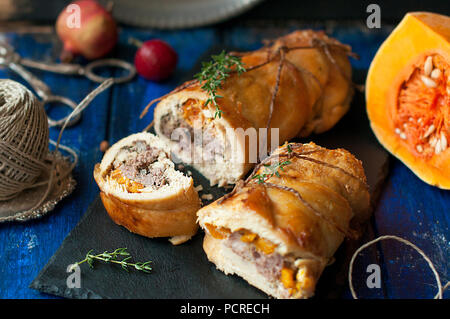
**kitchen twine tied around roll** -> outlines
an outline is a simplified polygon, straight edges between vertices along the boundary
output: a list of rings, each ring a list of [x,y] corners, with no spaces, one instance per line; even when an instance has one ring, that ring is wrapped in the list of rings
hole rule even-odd
[[[435,277],[437,283],[438,289],[438,293],[434,297],[434,299],[443,299],[443,292],[450,286],[450,282],[447,282],[443,287],[441,282],[440,277],[435,267],[428,256],[418,247],[414,244],[407,240],[397,236],[393,235],[385,235],[377,238],[366,243],[357,249],[353,255],[349,264],[348,279],[350,290],[353,298],[358,300],[352,281],[353,263],[357,256],[361,251],[374,244],[380,241],[389,239],[396,240],[409,246],[416,250],[426,261],[431,269]]]
[[[113,79],[106,80],[82,100],[66,119],[59,133],[57,141],[50,140],[47,116],[42,104],[31,91],[19,83],[8,79],[1,79],[0,84],[0,201],[10,200],[18,196],[25,190],[41,186],[48,185],[44,194],[30,210],[38,209],[47,198],[55,183],[71,174],[78,161],[78,156],[72,148],[60,144],[61,137],[70,119],[83,111],[95,97],[113,84]],[[73,156],[73,163],[63,172],[56,172],[56,160],[59,149],[65,150]],[[38,178],[47,170],[49,178],[43,181],[37,182]],[[49,144],[55,145],[54,151],[50,152],[48,148]],[[47,162],[50,154],[51,165]]]

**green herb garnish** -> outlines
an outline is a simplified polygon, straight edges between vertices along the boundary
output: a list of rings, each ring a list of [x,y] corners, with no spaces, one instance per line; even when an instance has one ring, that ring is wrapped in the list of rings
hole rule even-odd
[[[287,144],[287,150],[289,154],[292,153],[292,149],[290,144]]]
[[[212,60],[209,62],[203,62],[201,72],[194,76],[199,82],[202,89],[208,93],[209,97],[205,103],[206,106],[211,103],[215,106],[216,110],[214,117],[222,118],[221,117],[222,112],[219,107],[216,99],[223,97],[217,94],[217,90],[222,87],[224,80],[229,77],[230,74],[234,69],[239,75],[246,71],[240,57],[234,56],[223,51],[218,55],[212,55]]]
[[[252,177],[252,179],[257,179],[259,184],[263,184],[266,180],[275,175],[280,178],[280,175],[278,169],[279,169],[284,172],[284,167],[287,165],[291,164],[291,161],[287,160],[287,161],[272,164],[272,165],[268,164],[264,164],[264,172],[261,174],[257,174]]]
[[[106,263],[113,263],[121,265],[122,269],[128,271],[129,267],[139,271],[142,271],[148,273],[153,269],[150,266],[151,261],[134,263],[127,262],[132,258],[128,252],[127,253],[127,248],[119,248],[112,252],[108,252],[106,251],[100,254],[93,254],[93,250],[90,250],[86,255],[85,259],[74,264],[79,265],[85,262],[89,265],[89,267],[93,268],[94,261],[102,261]],[[124,257],[123,260],[119,258]]]

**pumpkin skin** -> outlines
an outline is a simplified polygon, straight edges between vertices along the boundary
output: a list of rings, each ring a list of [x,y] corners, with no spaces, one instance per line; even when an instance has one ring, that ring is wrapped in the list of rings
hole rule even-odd
[[[450,148],[447,141],[450,136],[450,67],[450,17],[426,12],[415,12],[407,14],[378,50],[370,66],[366,82],[366,107],[372,130],[381,144],[408,167],[421,179],[425,182],[443,189],[450,189]],[[411,132],[411,136],[401,132],[398,124],[400,115],[408,107],[400,97],[406,93],[410,100],[414,102],[414,94],[421,92],[432,92],[439,90],[439,102],[425,101],[424,103],[439,103],[438,106],[426,110],[428,116],[440,123],[440,131],[433,132],[437,137],[428,137],[422,119],[410,117],[411,123],[402,123],[406,133]],[[421,74],[425,72],[426,59],[431,56],[432,62],[440,61],[444,68],[438,72],[441,76],[438,80],[434,80],[434,84],[439,83],[438,88],[430,89],[430,85],[416,84],[413,79],[419,78],[425,83]],[[439,150],[433,144],[436,140],[440,143]],[[408,129],[409,125],[417,127]],[[411,107],[416,109],[415,105]]]

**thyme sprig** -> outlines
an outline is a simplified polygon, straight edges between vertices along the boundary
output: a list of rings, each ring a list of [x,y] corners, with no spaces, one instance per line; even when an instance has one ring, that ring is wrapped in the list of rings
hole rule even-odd
[[[252,179],[257,179],[258,183],[261,184],[265,183],[266,180],[273,176],[281,177],[280,176],[279,170],[284,171],[284,167],[287,165],[291,164],[291,161],[287,160],[285,161],[272,164],[268,164],[268,163],[263,165],[264,169],[264,170],[261,174],[257,174],[252,177]]]
[[[240,57],[231,55],[223,50],[220,54],[211,56],[212,60],[208,62],[203,62],[201,72],[194,76],[199,82],[202,89],[208,93],[209,97],[205,102],[205,106],[211,103],[215,106],[216,110],[214,118],[221,118],[222,112],[217,103],[217,98],[223,97],[217,94],[217,90],[222,87],[223,82],[229,77],[232,71],[236,71],[239,75],[246,71]]]
[[[292,148],[290,144],[287,144],[286,148],[287,146],[287,150],[288,154],[291,154],[292,152]]]
[[[127,250],[127,248],[119,248],[111,252],[106,251],[99,254],[94,254],[92,249],[88,252],[83,260],[75,263],[77,266],[86,262],[92,269],[95,261],[102,261],[106,263],[112,263],[121,265],[122,269],[126,270],[128,272],[130,268],[147,273],[149,273],[152,269],[150,265],[151,261],[133,263],[127,262],[132,258],[130,254]]]

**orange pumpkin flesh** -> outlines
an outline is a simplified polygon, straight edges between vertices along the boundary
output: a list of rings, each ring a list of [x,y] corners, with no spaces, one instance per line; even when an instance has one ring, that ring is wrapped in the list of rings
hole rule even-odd
[[[122,175],[122,172],[118,169],[117,169],[111,172],[111,178],[115,180],[118,184],[123,185],[124,185],[128,192],[131,193],[140,193],[140,189],[146,188],[142,184],[135,181],[133,181]]]
[[[366,96],[367,110],[372,129],[382,145],[409,167],[417,176],[427,183],[446,189],[450,189],[450,17],[426,12],[408,13],[401,22],[382,45],[371,64],[366,83]]]

